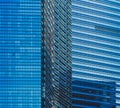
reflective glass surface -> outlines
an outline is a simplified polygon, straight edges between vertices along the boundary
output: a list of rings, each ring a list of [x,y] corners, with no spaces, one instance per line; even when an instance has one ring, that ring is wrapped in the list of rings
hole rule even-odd
[[[44,0],[42,7],[44,9],[42,15],[42,39],[43,41],[42,46],[42,77],[42,108],[70,108],[71,106],[71,27],[70,29],[71,23],[71,7],[70,9],[71,4],[70,0]]]
[[[103,82],[106,87],[109,83],[109,85],[112,86],[114,85],[115,91],[112,89],[107,90],[110,92],[114,91],[115,97],[111,97],[115,99],[115,102],[112,103],[113,107],[111,108],[119,108],[120,106],[120,25],[120,1],[118,0],[72,0],[72,64],[73,78],[78,78],[85,81],[85,80],[89,82],[91,81],[91,85],[92,85],[92,82],[96,82],[95,86],[89,86],[88,88],[90,89],[94,89],[94,90],[98,89],[101,90],[97,87],[97,83],[98,85]],[[106,105],[110,105],[111,101],[105,101],[104,105],[103,107],[100,100],[99,102],[98,99],[88,98],[77,97],[72,100],[74,101],[78,99],[79,100],[84,100],[85,104],[84,105],[80,103],[73,104],[74,108],[80,108],[77,106],[95,108],[91,105],[93,104],[86,104],[86,102],[96,103],[97,101],[101,107],[98,108],[109,108],[105,106]],[[111,100],[110,96],[107,97],[107,99]],[[85,87],[83,84],[83,88],[86,88],[86,84]],[[102,88],[103,91],[106,88]],[[81,90],[80,93],[84,93]],[[95,95],[92,92],[91,95]],[[94,107],[97,108],[99,107]]]
[[[41,18],[40,14],[41,8],[40,10],[41,5],[40,0],[0,0],[0,108],[40,108],[41,100],[41,48],[41,30],[40,26],[41,26],[40,18]]]

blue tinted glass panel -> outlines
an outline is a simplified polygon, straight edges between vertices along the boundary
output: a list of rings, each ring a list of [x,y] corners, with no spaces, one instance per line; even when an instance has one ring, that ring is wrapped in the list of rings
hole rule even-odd
[[[41,77],[41,38],[40,33],[41,35],[41,30],[40,26],[41,26],[40,18],[41,18],[40,14],[41,8],[40,10],[41,5],[40,0],[0,0],[0,108],[40,108],[41,94]]]

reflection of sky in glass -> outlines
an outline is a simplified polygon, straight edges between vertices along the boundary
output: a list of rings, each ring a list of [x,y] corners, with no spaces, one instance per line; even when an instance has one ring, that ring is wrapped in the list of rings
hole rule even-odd
[[[91,0],[72,0],[72,37],[73,35],[72,42],[72,48],[73,65],[72,63],[73,69],[73,77],[78,77],[84,79],[99,81],[111,82],[111,81],[116,83],[116,103],[118,103],[117,107],[118,106],[120,106],[120,98],[119,100],[120,95],[118,95],[120,91],[119,87],[120,85],[120,73],[119,75],[120,69],[120,39],[119,35],[120,29],[120,2],[116,1],[118,2],[108,0],[104,1],[104,0],[97,1]]]
[[[22,0],[0,0],[0,87],[0,108],[14,108],[12,107],[19,108],[40,108],[40,69],[41,71],[40,62],[40,50],[41,52],[40,45],[40,1],[38,0],[32,1],[34,0],[26,0],[28,1]]]

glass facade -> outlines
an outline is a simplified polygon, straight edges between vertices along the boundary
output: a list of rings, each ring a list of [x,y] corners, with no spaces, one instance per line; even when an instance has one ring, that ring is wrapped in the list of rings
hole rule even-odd
[[[0,108],[41,108],[41,78],[41,24],[40,20],[41,16],[40,14],[41,8],[40,10],[41,6],[40,0],[0,0]]]
[[[71,21],[71,10],[70,6],[71,4],[70,0],[44,0],[42,7],[44,9],[42,13],[42,41],[43,39],[42,48],[42,72],[43,70],[42,77],[42,93],[43,91],[42,98],[42,108],[71,108],[71,27],[70,29]]]
[[[106,90],[106,88],[99,88],[96,86],[102,83],[105,87],[108,85],[113,88],[108,89],[108,92],[112,92],[116,95],[114,97],[115,103],[111,104],[114,106],[111,108],[119,108],[120,106],[120,25],[120,1],[118,0],[72,0],[72,66],[73,76],[72,74],[73,79],[75,78],[79,78],[79,79],[92,83],[88,85],[90,85],[94,82],[97,83],[93,86],[89,86],[88,88],[91,89]],[[82,107],[82,104],[80,104],[81,99],[85,103],[97,103],[95,102],[99,100],[97,99],[86,98],[78,97],[80,98],[73,98],[77,100],[79,100],[79,105],[77,102],[75,105],[73,101],[73,103],[74,108],[88,108],[87,107]],[[104,104],[108,105],[110,104],[109,100],[111,100],[109,95],[103,94],[100,95],[104,95],[106,99],[102,98],[104,99],[100,102],[104,102]],[[83,93],[87,95],[88,94],[84,92],[86,91],[79,91],[79,93]],[[87,85],[83,85],[81,86],[85,89]],[[95,95],[96,96],[100,94],[94,94],[90,93],[94,96]],[[91,106],[93,108],[97,108],[99,107]],[[104,108],[104,106],[100,107],[98,108]],[[83,82],[80,83],[80,87],[82,83]],[[89,104],[88,107],[89,108]]]
[[[71,27],[70,29],[71,23],[71,7],[70,9],[71,1],[69,0],[12,0],[0,0],[0,108],[71,108]]]
[[[73,108],[116,108],[115,105],[115,100],[116,102],[115,96],[116,88],[116,84],[113,82],[107,82],[101,81],[101,82],[89,80],[80,79],[78,78],[74,78],[72,82],[72,96]]]

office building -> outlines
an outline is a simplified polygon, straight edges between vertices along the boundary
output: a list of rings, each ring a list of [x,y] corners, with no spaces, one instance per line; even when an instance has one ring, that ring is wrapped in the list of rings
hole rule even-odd
[[[70,0],[55,0],[57,1],[48,0],[0,0],[0,87],[0,108],[70,108],[70,97],[71,75],[71,51],[70,20]]]
[[[43,5],[42,20],[43,18],[42,27],[43,25],[42,32],[43,47],[42,50],[42,58],[44,58],[42,62],[43,66],[42,69],[43,73],[42,76],[43,86],[42,84],[43,92],[42,98],[43,106],[41,107],[46,108],[70,108],[71,106],[71,61],[71,28],[70,30],[71,23],[70,18],[71,20],[71,10],[70,6],[71,4],[70,0],[55,0],[57,1],[52,0],[50,1],[45,1]]]
[[[90,85],[94,82],[98,83],[99,86],[99,82],[106,82],[104,87],[108,84],[112,87],[114,82],[115,86],[115,106],[112,108],[119,108],[120,106],[120,25],[120,1],[118,0],[72,0],[72,68],[73,74],[72,76],[74,80],[74,78],[78,78],[82,80],[87,80],[92,81]],[[85,100],[84,98],[84,102],[92,101],[94,104],[97,100],[98,99],[95,100],[86,98]],[[97,89],[97,85],[96,83],[96,87],[93,89]],[[108,103],[106,100],[106,104],[109,104],[109,100]],[[82,96],[78,98],[82,99]],[[93,87],[91,85],[91,90]],[[81,108],[80,106],[76,108]],[[106,88],[102,88],[103,90]],[[112,89],[109,90],[112,91]]]

